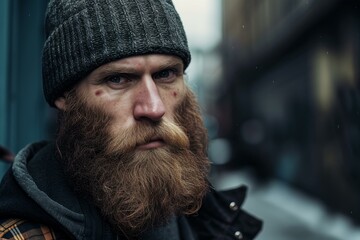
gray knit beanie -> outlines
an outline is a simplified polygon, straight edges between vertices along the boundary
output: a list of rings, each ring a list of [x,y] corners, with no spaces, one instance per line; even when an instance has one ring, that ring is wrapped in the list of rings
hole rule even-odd
[[[53,107],[55,100],[69,90],[93,70],[98,67],[114,60],[136,55],[155,53],[176,55],[182,59],[186,68],[189,64],[191,58],[185,33],[180,19],[171,0],[50,0],[46,13],[45,21],[46,41],[44,45],[42,62],[43,76],[43,85],[45,97],[48,103]]]

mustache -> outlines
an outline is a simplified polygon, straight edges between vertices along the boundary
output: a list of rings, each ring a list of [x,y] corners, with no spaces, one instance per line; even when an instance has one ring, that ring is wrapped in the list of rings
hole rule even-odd
[[[188,136],[185,132],[180,126],[166,118],[164,118],[158,122],[151,122],[146,121],[138,123],[127,129],[122,129],[119,133],[111,134],[109,141],[106,145],[105,153],[112,153],[116,152],[120,154],[124,154],[135,150],[137,146],[145,144],[155,140],[161,140],[167,145],[176,149],[180,150],[189,149],[190,143]]]

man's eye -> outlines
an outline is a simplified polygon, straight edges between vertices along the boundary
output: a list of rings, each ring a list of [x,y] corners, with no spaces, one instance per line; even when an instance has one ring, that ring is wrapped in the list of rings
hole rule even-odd
[[[154,79],[159,80],[165,81],[169,81],[175,79],[175,78],[177,75],[177,74],[176,70],[172,69],[165,69],[167,70],[163,70],[159,72],[154,75]]]
[[[122,76],[118,75],[112,75],[107,77],[106,76],[105,81],[108,82],[118,84],[122,82],[123,80],[124,82],[124,78]]]
[[[126,77],[120,74],[113,74],[115,75],[111,75],[104,78],[103,81],[105,83],[110,87],[113,88],[120,88],[122,87],[127,83],[131,81]]]

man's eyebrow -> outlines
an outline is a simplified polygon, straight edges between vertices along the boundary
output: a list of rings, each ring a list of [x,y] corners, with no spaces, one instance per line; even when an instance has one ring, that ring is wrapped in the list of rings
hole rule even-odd
[[[119,65],[115,63],[114,64],[110,64],[103,66],[96,70],[91,74],[91,78],[94,79],[98,79],[118,72],[119,73],[124,73],[129,74],[138,75],[141,73],[136,68],[130,65]],[[183,64],[181,60],[173,59],[169,59],[171,60],[166,60],[161,63],[156,67],[156,71],[160,71],[169,68],[174,68],[183,69]]]
[[[98,69],[93,73],[93,77],[106,76],[117,72],[121,73],[122,72],[131,74],[134,73],[134,74],[137,73],[136,69],[132,68],[134,67],[122,66],[111,65],[109,66],[103,66],[102,68]]]
[[[125,66],[122,66],[110,65],[108,66],[102,66],[101,68],[97,69],[91,73],[88,77],[89,80],[94,81],[100,81],[106,77],[109,76],[119,73],[119,74],[124,73],[132,75],[136,75],[137,73],[137,71],[133,68]]]
[[[175,60],[171,60],[166,62],[165,62],[159,65],[158,69],[161,70],[169,68],[174,68],[183,69],[183,65],[182,61]]]

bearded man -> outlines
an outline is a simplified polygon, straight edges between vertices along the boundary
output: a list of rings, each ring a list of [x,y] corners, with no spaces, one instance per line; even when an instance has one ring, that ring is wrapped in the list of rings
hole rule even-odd
[[[207,156],[207,136],[196,99],[184,80],[184,73],[191,59],[183,26],[171,0],[54,0],[49,3],[46,14],[46,40],[43,51],[43,81],[45,98],[50,105],[59,109],[59,128],[56,141],[30,144],[18,153],[12,167],[4,178],[0,188],[0,239],[165,239],[169,240],[214,239],[254,239],[261,227],[261,222],[240,209],[245,196],[245,187],[225,192],[217,192],[210,187],[207,178],[209,163]]]

